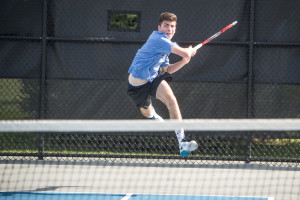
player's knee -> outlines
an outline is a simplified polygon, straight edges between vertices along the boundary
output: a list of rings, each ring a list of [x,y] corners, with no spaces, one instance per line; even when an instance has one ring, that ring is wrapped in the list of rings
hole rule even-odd
[[[173,95],[169,95],[171,96],[168,96],[166,103],[167,101],[167,106],[169,109],[173,108],[173,107],[178,105],[176,97]]]

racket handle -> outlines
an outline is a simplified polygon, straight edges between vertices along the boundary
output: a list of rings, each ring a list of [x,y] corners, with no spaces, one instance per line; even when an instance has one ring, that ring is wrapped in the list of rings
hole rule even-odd
[[[197,50],[203,46],[202,43],[197,45],[193,48],[196,50]]]

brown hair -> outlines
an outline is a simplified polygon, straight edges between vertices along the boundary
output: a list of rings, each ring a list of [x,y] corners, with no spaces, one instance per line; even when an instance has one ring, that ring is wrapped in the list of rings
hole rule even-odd
[[[177,16],[175,14],[167,12],[165,12],[161,14],[159,20],[159,25],[161,25],[163,21],[173,21],[177,22]]]

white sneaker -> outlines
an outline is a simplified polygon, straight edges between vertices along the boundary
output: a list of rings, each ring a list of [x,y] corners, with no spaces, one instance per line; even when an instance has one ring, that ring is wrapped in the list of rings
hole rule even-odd
[[[147,117],[147,119],[151,119],[160,121],[164,121],[163,118],[162,118],[158,115],[151,117]]]
[[[198,148],[198,144],[193,140],[191,141],[187,141],[183,139],[179,144],[180,154],[180,156],[185,157],[191,154],[191,152],[197,149]]]
[[[164,121],[164,119],[157,114],[153,117],[155,117],[155,120],[162,121]]]
[[[147,117],[147,119],[152,119],[160,121],[164,121],[163,118],[158,115],[155,110],[153,106],[152,107],[153,117],[149,118],[151,117]]]

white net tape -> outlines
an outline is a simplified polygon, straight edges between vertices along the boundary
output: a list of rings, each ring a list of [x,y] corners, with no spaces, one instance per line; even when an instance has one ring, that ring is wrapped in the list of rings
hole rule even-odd
[[[182,121],[174,120],[166,120],[162,122],[153,120],[6,120],[0,121],[0,132],[77,132],[118,132],[141,131],[170,131],[182,128],[189,131],[300,131],[300,119],[187,119]]]

